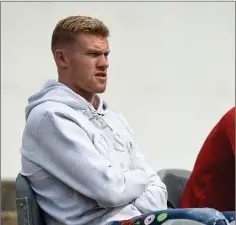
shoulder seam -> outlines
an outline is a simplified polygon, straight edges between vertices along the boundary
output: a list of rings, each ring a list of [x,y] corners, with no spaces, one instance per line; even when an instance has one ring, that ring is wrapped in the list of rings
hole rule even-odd
[[[42,123],[45,118],[49,113],[50,112],[46,112],[43,117],[39,123],[37,130],[36,137],[38,137],[38,135],[41,123]]]

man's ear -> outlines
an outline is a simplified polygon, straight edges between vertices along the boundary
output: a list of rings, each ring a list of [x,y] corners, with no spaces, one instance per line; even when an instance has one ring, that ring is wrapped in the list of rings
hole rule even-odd
[[[69,63],[66,53],[66,51],[62,49],[57,49],[54,54],[55,61],[58,67],[65,68],[69,67],[68,66],[68,61]]]

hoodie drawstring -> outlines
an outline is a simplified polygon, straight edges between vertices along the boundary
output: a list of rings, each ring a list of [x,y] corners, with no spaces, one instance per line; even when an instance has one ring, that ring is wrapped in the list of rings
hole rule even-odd
[[[89,110],[88,115],[89,120],[93,120],[95,119],[102,127],[104,130],[107,126],[113,134],[113,136],[116,142],[123,147],[125,146],[125,145],[121,139],[120,135],[108,124],[100,114],[98,114],[96,110],[94,110],[92,106],[89,106]]]

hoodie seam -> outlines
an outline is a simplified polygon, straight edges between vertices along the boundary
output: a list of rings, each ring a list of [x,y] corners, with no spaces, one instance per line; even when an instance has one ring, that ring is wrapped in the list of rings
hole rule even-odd
[[[45,118],[49,113],[50,112],[46,112],[43,117],[39,123],[37,130],[36,137],[39,137],[39,135],[38,135],[40,127],[42,123]]]

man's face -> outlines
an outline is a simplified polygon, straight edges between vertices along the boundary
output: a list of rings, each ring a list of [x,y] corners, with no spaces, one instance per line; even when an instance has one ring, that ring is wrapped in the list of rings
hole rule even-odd
[[[62,63],[68,77],[67,79],[72,87],[74,89],[85,94],[101,93],[105,91],[107,82],[107,70],[109,65],[108,62],[109,46],[107,38],[90,34],[79,34],[76,43],[67,48],[64,54],[64,63]]]

